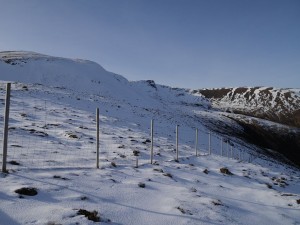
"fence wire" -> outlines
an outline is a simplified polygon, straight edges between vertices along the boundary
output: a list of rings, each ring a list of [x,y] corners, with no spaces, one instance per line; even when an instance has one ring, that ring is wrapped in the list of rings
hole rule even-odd
[[[26,85],[16,83],[12,85],[12,93],[10,111],[8,153],[7,161],[10,168],[38,168],[85,167],[92,168],[96,166],[96,123],[94,114],[61,104],[57,100],[40,98],[28,94]],[[134,166],[138,157],[139,164],[147,164],[150,160],[150,132],[145,134],[145,131],[130,131],[130,129],[101,125],[100,144],[100,158],[102,165]],[[198,144],[196,147],[196,130],[186,126],[179,127],[179,159],[183,157],[196,156],[196,148],[198,156],[211,154],[246,161],[250,161],[259,155],[254,156],[250,154],[251,150],[248,146],[243,146],[227,137],[218,135],[204,128],[198,130]],[[156,128],[154,124],[154,161],[163,161],[175,159],[176,153],[176,132],[170,128],[170,133],[163,135],[157,135]],[[0,111],[4,113],[5,97],[5,83],[0,83]],[[3,115],[1,112],[0,119],[0,135],[3,136]],[[2,167],[2,151],[0,151],[0,164]],[[1,149],[4,140],[1,137]],[[135,152],[138,152],[138,156],[136,156]]]
[[[9,120],[8,151],[7,161],[12,167],[16,166],[20,167],[37,168],[62,167],[92,167],[95,160],[94,145],[93,146],[95,129],[93,127],[94,123],[90,118],[83,116],[78,120],[78,113],[85,113],[74,110],[51,100],[46,100],[26,95],[25,86],[20,87],[17,85],[13,85],[14,90],[11,99]],[[1,98],[6,94],[1,89]],[[3,126],[3,119],[1,119],[1,129]],[[89,128],[84,125],[87,123],[91,126]],[[0,110],[4,110],[2,103]],[[20,92],[25,92],[25,95],[20,94]],[[3,135],[3,128],[0,134]]]

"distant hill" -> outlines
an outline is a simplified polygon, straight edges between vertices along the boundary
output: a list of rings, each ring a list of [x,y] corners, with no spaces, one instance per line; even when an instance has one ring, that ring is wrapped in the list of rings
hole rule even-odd
[[[255,87],[251,88],[243,87],[239,88],[231,88],[209,89],[194,90],[194,93],[201,94],[210,100],[214,109],[226,112],[226,116],[237,122],[237,123],[243,127],[244,132],[238,133],[234,130],[229,131],[233,134],[244,138],[248,141],[264,148],[274,150],[281,153],[300,166],[300,89],[277,88],[267,87]]]
[[[256,117],[300,128],[300,89],[295,89],[264,87],[259,87],[249,88],[241,87],[239,88],[206,89],[198,90],[199,93],[203,94],[206,98],[210,99],[214,107],[227,111]]]

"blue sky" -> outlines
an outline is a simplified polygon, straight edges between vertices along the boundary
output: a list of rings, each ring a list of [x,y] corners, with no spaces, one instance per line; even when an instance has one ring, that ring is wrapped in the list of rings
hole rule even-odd
[[[251,86],[300,87],[300,0],[152,0],[50,0],[0,0],[0,51],[9,50],[27,50],[57,56],[88,59],[98,63],[108,70],[122,75],[131,80],[153,79],[158,83],[172,86],[194,88],[216,87]]]

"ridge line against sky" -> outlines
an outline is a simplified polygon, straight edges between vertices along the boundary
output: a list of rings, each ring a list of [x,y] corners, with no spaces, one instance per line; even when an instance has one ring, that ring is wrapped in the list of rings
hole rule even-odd
[[[149,1],[143,0],[62,0],[45,1],[35,0],[0,0],[0,51],[11,50],[21,50],[32,51],[44,54],[70,58],[80,58],[95,61],[109,71],[123,75],[130,80],[140,80],[151,79],[161,84],[190,88],[205,88],[231,86],[267,86],[300,88],[300,0],[228,0],[224,1],[216,0],[207,1],[201,0],[153,0]]]

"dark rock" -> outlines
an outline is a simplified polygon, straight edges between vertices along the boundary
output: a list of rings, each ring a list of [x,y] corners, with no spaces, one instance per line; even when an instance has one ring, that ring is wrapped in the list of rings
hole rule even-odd
[[[197,189],[193,187],[189,190],[192,192],[197,192]]]
[[[158,172],[162,173],[165,172],[161,169],[154,168],[153,170]]]
[[[58,175],[54,175],[53,178],[55,179],[68,180],[70,180],[68,178],[62,177]]]
[[[20,165],[20,163],[14,160],[8,162],[12,165]]]
[[[266,183],[267,187],[270,189],[272,189],[272,185],[268,183]]]
[[[88,197],[84,196],[82,196],[81,195],[80,200],[84,200],[82,201],[87,200],[88,200]]]
[[[155,84],[154,80],[147,80],[145,81],[149,84],[148,85],[157,90],[156,84]]]
[[[98,216],[98,212],[97,211],[93,211],[91,212],[84,209],[79,209],[77,213],[77,215],[85,215],[83,216],[87,217],[87,219],[92,221],[95,222],[100,222],[100,216]]]
[[[134,156],[139,156],[140,152],[141,151],[135,150],[133,152]]]
[[[183,214],[194,215],[188,210],[186,210],[178,206],[178,207],[175,208],[177,209]]]
[[[203,172],[203,173],[208,174],[209,172],[206,168]]]
[[[220,172],[227,175],[232,175],[234,174],[230,172],[229,169],[224,167],[225,168],[220,168]]]
[[[17,193],[21,195],[34,196],[38,194],[37,189],[35,188],[26,187],[22,188],[15,190],[15,193]]]
[[[173,178],[172,174],[168,173],[163,173],[163,175],[168,177]]]
[[[221,201],[219,200],[215,201],[212,201],[212,205],[213,204],[217,206],[222,206],[223,205]]]
[[[141,188],[145,188],[146,184],[145,186],[145,183],[140,182],[139,184],[138,182],[138,186]]]
[[[69,134],[69,137],[74,139],[78,139],[78,136],[75,134]]]

